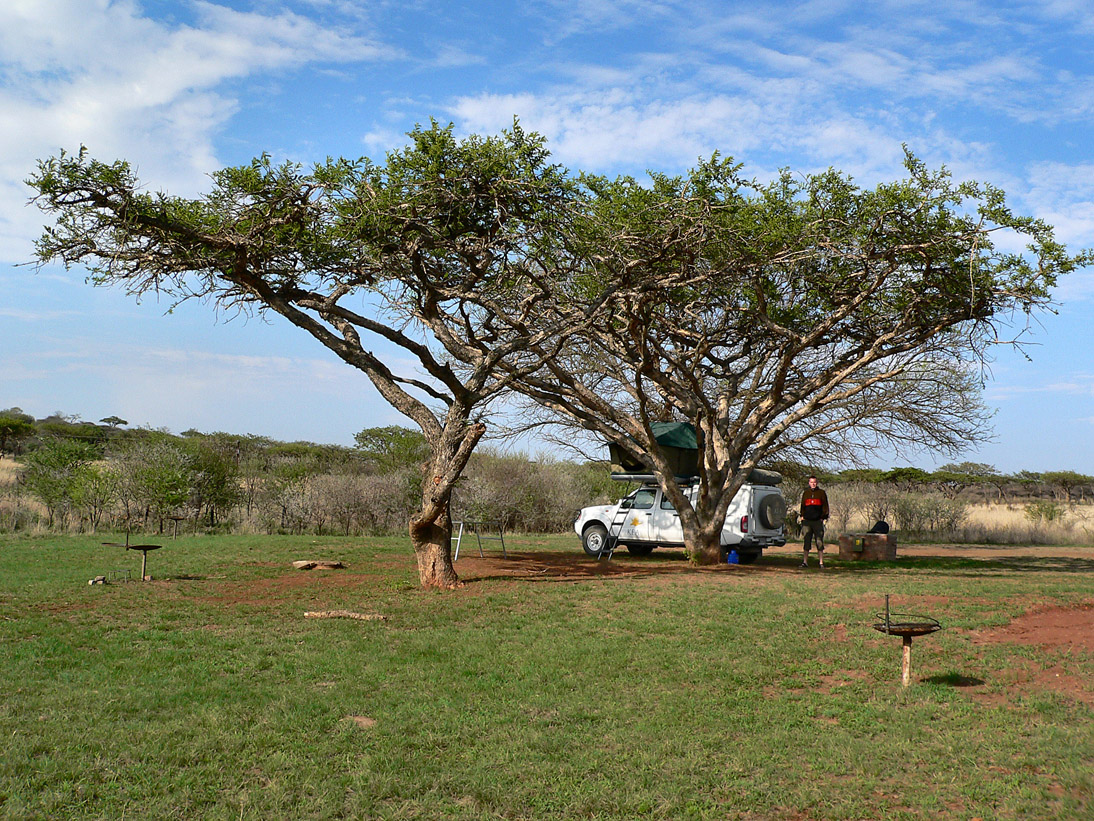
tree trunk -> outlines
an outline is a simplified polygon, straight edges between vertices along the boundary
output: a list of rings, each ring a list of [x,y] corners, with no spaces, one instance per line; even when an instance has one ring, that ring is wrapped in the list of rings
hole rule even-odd
[[[698,565],[715,565],[725,560],[725,549],[721,542],[725,512],[718,516],[718,504],[711,498],[704,498],[696,499],[693,516],[682,513],[680,517],[686,552],[690,561]]]
[[[690,560],[694,563],[700,565],[714,565],[719,563],[723,560],[724,554],[719,531],[712,534],[700,533],[694,543],[687,545],[687,552]]]
[[[450,516],[447,511],[433,521],[424,521],[417,515],[411,519],[409,530],[418,567],[420,583],[423,588],[447,590],[454,589],[462,585],[454,569],[451,552],[452,525]]]
[[[685,549],[690,561],[695,564],[708,566],[717,564],[724,560],[725,554],[724,548],[721,542],[722,529],[701,524],[693,529],[684,525],[684,533]]]
[[[423,588],[449,590],[462,586],[453,566],[451,551],[452,522],[451,517],[451,491],[467,463],[474,448],[487,428],[480,422],[468,425],[465,409],[454,405],[449,411],[443,429],[434,437],[427,436],[433,455],[426,468],[426,475],[422,488],[422,506],[411,520],[409,530],[418,566],[420,583]]]

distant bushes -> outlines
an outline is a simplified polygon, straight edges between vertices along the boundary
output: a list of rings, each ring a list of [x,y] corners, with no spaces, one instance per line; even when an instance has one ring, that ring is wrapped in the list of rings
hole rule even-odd
[[[163,431],[105,429],[90,439],[63,437],[55,430],[24,446],[18,467],[9,459],[0,462],[0,531],[48,530],[66,532],[124,529],[164,532],[173,518],[192,530],[276,533],[388,534],[405,531],[410,517],[420,506],[423,449],[419,434],[401,427],[363,430],[354,449],[189,431],[178,437]],[[578,508],[622,494],[622,488],[609,481],[606,466],[544,460],[479,448],[453,495],[453,518],[498,523],[509,531],[557,532],[571,527]]]
[[[970,503],[964,499],[948,498],[938,493],[927,491],[906,491],[886,484],[863,482],[852,482],[828,486],[831,511],[830,526],[840,532],[865,531],[878,521],[885,521],[906,535],[911,537],[956,538],[967,522]]]
[[[545,460],[532,461],[525,454],[507,455],[486,449],[474,456],[454,495],[455,510],[470,521],[497,521],[507,530],[530,532],[559,532],[571,527],[580,508],[624,495],[623,487],[609,480],[607,465],[583,465],[565,461]]]
[[[36,531],[75,532],[130,529],[163,532],[174,519],[190,530],[265,533],[365,535],[405,532],[410,516],[419,508],[424,459],[429,456],[421,433],[397,426],[367,429],[356,435],[357,447],[349,448],[191,430],[179,436],[164,431],[124,428],[125,420],[110,416],[97,426],[58,413],[37,422],[16,408],[0,412],[4,449],[20,459],[0,458],[0,532]],[[824,472],[791,462],[770,466],[784,473],[783,489],[790,507],[788,535],[797,536],[795,509],[809,474],[819,472],[831,502],[832,533],[866,531],[878,520],[888,521],[905,539],[1002,543],[1090,542],[1086,512],[1094,507],[1074,504],[1091,495],[1090,477],[1068,472],[1002,476],[990,466],[964,462],[931,473],[913,468]],[[569,529],[579,508],[620,498],[629,488],[611,481],[606,464],[539,459],[480,446],[453,493],[453,518],[499,524],[507,531],[558,532]]]
[[[1032,524],[1053,523],[1063,523],[1067,516],[1068,511],[1060,505],[1051,501],[1041,500],[1025,505],[1025,516]]]
[[[896,527],[909,534],[928,534],[932,536],[944,536],[957,534],[968,519],[968,502],[929,494],[918,495],[908,494],[900,494],[893,501],[893,510]]]
[[[1094,506],[1087,504],[1065,504],[1049,499],[1035,499],[1022,503],[1016,501],[1006,504],[961,497],[951,497],[930,488],[908,489],[884,483],[861,482],[827,484],[831,509],[830,529],[833,533],[864,532],[879,520],[887,521],[903,541],[918,541],[993,544],[1091,544],[1094,540]],[[788,489],[787,496],[794,508],[796,490]]]

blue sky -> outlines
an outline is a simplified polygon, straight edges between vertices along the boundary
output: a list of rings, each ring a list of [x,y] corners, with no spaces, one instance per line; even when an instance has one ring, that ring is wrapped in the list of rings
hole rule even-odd
[[[548,138],[556,160],[572,168],[608,174],[680,171],[716,150],[738,159],[752,177],[767,178],[784,166],[803,173],[835,166],[865,185],[900,177],[903,143],[932,165],[1003,187],[1016,211],[1043,217],[1073,249],[1094,246],[1094,6],[1084,0],[1013,2],[885,0],[745,3],[698,0],[530,0],[526,2],[200,1],[6,0],[0,14],[0,407],[18,406],[39,417],[60,410],[92,421],[115,414],[135,425],[244,433],[345,444],[363,427],[407,423],[380,400],[363,376],[331,357],[309,337],[278,320],[219,315],[210,304],[136,303],[119,292],[86,285],[82,271],[26,267],[43,221],[23,183],[40,157],[85,145],[97,159],[128,158],[148,187],[189,195],[205,190],[208,172],[262,154],[308,163],[331,155],[383,157],[417,123],[452,121],[460,133],[497,133],[516,117]],[[1000,347],[984,397],[995,411],[996,440],[964,455],[1006,471],[1068,469],[1094,473],[1094,277],[1091,270],[1060,283],[1058,315],[1045,315],[1027,337],[1030,360]],[[939,463],[932,455],[866,455],[876,465]]]

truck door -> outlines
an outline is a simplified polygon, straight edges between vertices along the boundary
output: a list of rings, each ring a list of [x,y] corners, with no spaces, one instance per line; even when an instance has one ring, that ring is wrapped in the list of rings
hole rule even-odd
[[[744,485],[738,491],[728,508],[721,536],[722,545],[735,545],[740,543],[745,534],[741,526],[745,523],[751,533],[752,523],[749,514],[753,494],[751,485]]]
[[[659,492],[659,502],[651,517],[653,533],[652,537],[659,545],[681,545],[684,541],[679,515],[669,499]]]
[[[619,534],[619,542],[646,542],[651,540],[651,520],[656,498],[659,494],[652,488],[641,488],[623,501],[625,508],[625,519]]]

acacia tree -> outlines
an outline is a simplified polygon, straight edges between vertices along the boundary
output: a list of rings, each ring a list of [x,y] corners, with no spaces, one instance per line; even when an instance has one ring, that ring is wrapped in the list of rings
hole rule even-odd
[[[1094,481],[1090,476],[1073,471],[1049,471],[1041,474],[1040,478],[1042,482],[1052,487],[1054,491],[1059,490],[1059,494],[1063,501],[1071,503],[1073,489],[1078,489],[1080,494],[1080,502],[1085,501],[1084,487]]]
[[[988,420],[979,396],[982,367],[993,344],[1009,341],[1008,324],[1048,305],[1057,276],[1087,262],[1087,256],[1069,256],[1044,222],[1011,214],[1000,190],[975,183],[955,184],[945,171],[931,172],[909,154],[907,179],[865,190],[835,171],[801,177],[786,172],[769,185],[744,182],[733,163],[715,156],[682,178],[655,177],[648,187],[626,179],[585,178],[589,196],[583,229],[588,265],[570,284],[570,308],[580,313],[614,286],[594,325],[541,371],[522,380],[522,390],[560,418],[620,447],[655,474],[680,515],[687,550],[695,561],[711,562],[721,559],[720,535],[728,506],[754,466],[766,459],[793,458],[812,463],[859,457],[871,448],[917,446],[954,453],[983,435]],[[698,490],[694,506],[684,497],[650,424],[675,419],[694,425],[699,453]],[[1015,239],[1028,243],[1024,252],[1010,251]],[[1010,234],[1006,247],[996,246],[995,235]]]
[[[131,526],[132,521],[139,517],[146,528],[150,517],[156,521],[158,532],[163,533],[165,519],[181,509],[189,497],[194,478],[192,457],[171,441],[170,437],[161,433],[155,433],[130,442],[115,458],[119,479],[118,492],[125,506],[127,529]]]
[[[24,468],[19,480],[46,506],[49,528],[56,523],[63,528],[66,524],[70,510],[79,503],[80,488],[88,479],[92,471],[92,463],[101,455],[91,443],[68,439],[49,439],[24,459]]]
[[[388,426],[366,428],[354,435],[357,448],[373,467],[381,474],[391,473],[404,468],[418,469],[429,457],[429,446],[421,433],[401,426]]]
[[[190,458],[190,477],[188,505],[193,509],[195,521],[201,517],[203,510],[208,516],[208,526],[216,527],[218,514],[224,515],[242,501],[243,495],[240,468],[242,449],[238,438],[219,433],[187,440],[185,448]]]
[[[36,431],[33,417],[22,412],[21,408],[12,408],[5,410],[0,410],[0,459],[2,459],[6,450],[15,454],[20,441],[33,435]]]
[[[966,461],[958,464],[947,464],[942,466],[937,470],[931,473],[930,480],[940,487],[945,495],[950,498],[955,498],[965,489],[980,485],[991,484],[998,490],[1002,499],[1002,484],[1006,479],[991,465]]]
[[[455,140],[451,128],[433,126],[410,133],[412,145],[389,155],[386,162],[329,160],[307,172],[293,164],[275,165],[265,156],[247,166],[216,171],[212,192],[197,200],[142,192],[128,164],[97,162],[81,152],[41,161],[31,181],[39,206],[57,220],[38,241],[38,260],[88,265],[97,284],[119,286],[137,297],[150,292],[209,299],[222,308],[276,312],[365,374],[384,398],[418,425],[431,448],[419,510],[409,524],[422,586],[451,587],[459,583],[450,556],[452,488],[484,432],[489,405],[521,369],[533,366],[524,355],[513,371],[498,366],[529,347],[551,356],[558,330],[504,324],[500,315],[533,316],[547,293],[540,279],[562,259],[554,249],[573,189],[562,170],[548,163],[542,139],[517,127],[500,138]],[[398,374],[380,350],[395,346],[397,359],[413,358],[420,375]]]

